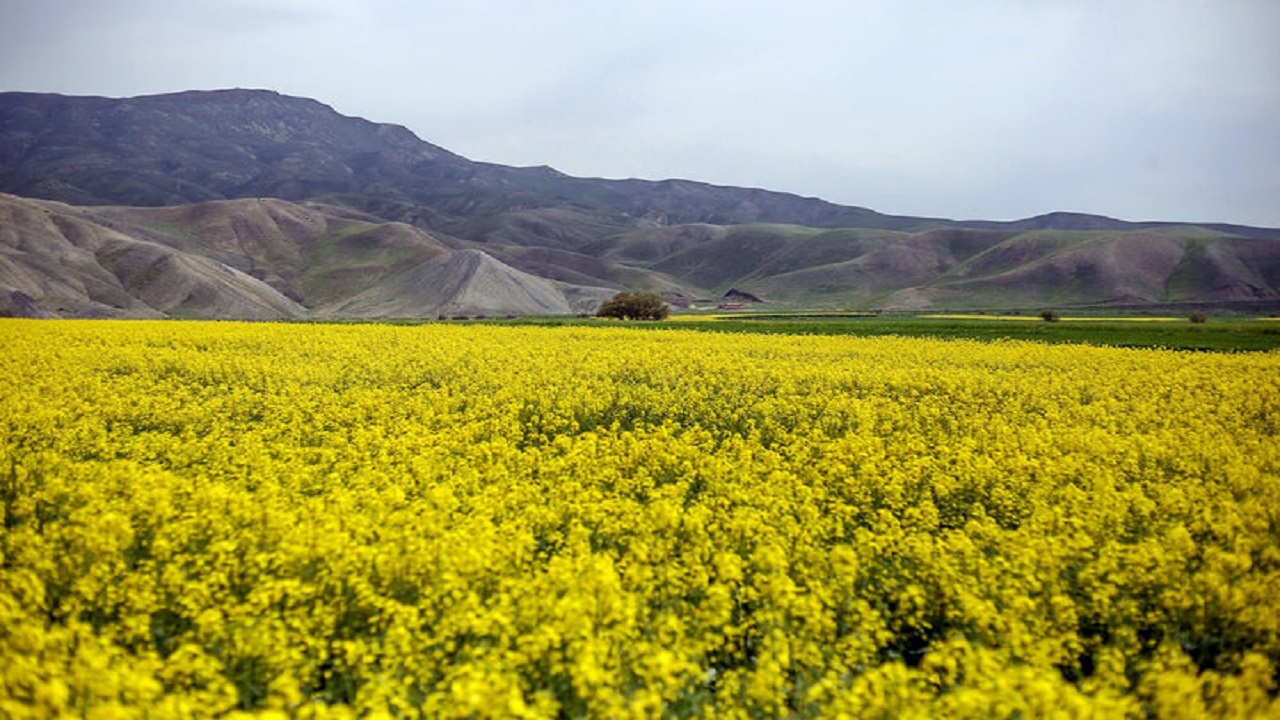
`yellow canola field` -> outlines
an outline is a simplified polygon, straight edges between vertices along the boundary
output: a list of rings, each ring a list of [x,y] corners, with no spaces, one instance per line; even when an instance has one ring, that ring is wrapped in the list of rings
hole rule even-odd
[[[0,320],[0,717],[789,717],[909,718],[922,717],[1276,717],[1280,637],[1280,354],[1212,354],[1021,343],[733,335],[588,327],[340,326],[219,323]]]

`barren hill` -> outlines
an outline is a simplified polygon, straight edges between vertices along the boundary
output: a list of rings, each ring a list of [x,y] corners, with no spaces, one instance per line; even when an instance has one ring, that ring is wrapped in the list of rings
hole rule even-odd
[[[326,314],[348,317],[416,317],[494,315],[518,312],[536,314],[567,314],[574,311],[564,292],[550,281],[518,271],[478,250],[461,250],[443,254],[413,265],[384,283],[377,284],[351,298],[332,303],[321,310]]]
[[[387,222],[318,204],[300,204],[277,200],[239,200],[163,208],[79,207],[0,194],[0,314],[13,316],[164,317],[271,319],[308,317],[434,317],[438,314],[496,314],[565,313],[590,309],[610,292],[604,289],[571,286],[520,272],[477,250],[455,250],[429,234],[407,225]]]

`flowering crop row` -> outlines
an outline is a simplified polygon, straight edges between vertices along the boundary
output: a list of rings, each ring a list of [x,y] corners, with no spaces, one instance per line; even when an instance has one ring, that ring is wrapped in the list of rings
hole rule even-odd
[[[1199,354],[1021,343],[730,335],[609,328],[418,327],[0,320],[0,717],[416,716],[607,717],[1275,717],[1280,645],[1280,354]]]

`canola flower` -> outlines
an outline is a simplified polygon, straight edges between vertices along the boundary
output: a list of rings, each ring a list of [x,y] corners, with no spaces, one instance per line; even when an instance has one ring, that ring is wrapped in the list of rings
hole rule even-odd
[[[0,717],[799,717],[1275,717],[1280,645],[1280,354],[1214,354],[1001,342],[730,335],[609,328],[323,326],[225,323],[0,320]]]

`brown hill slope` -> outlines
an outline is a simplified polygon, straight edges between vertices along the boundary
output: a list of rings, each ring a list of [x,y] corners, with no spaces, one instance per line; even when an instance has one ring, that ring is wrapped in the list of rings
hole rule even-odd
[[[1129,232],[940,229],[916,233],[869,229],[828,230],[787,225],[720,226],[703,224],[646,229],[609,236],[576,250],[465,240],[379,219],[344,207],[268,199],[222,201],[161,208],[79,207],[0,194],[0,314],[37,316],[262,318],[333,317],[425,317],[589,312],[614,290],[630,286],[709,299],[735,287],[776,303],[885,309],[1033,308],[1044,306],[1252,303],[1269,312],[1280,303],[1280,242],[1182,226]]]
[[[875,309],[1035,308],[1044,306],[1208,304],[1248,301],[1258,303],[1258,311],[1272,312],[1280,301],[1280,241],[1240,236],[1188,225],[1129,231],[1007,231],[949,228],[913,233],[867,229],[826,230],[794,226],[754,224],[728,227],[692,225],[638,231],[614,238],[600,254],[631,267],[659,271],[664,278],[707,295],[717,295],[734,286],[771,301]]]
[[[440,239],[411,226],[386,222],[318,204],[296,204],[278,200],[237,200],[164,208],[85,208],[0,194],[0,315],[92,317],[301,318],[316,312],[327,317],[434,316],[441,312],[464,314],[519,314],[575,311],[610,294],[607,290],[576,287],[528,275],[475,250],[453,250]]]
[[[374,285],[352,297],[333,302],[321,308],[322,315],[345,317],[449,317],[508,314],[516,307],[530,314],[569,314],[575,310],[562,291],[552,282],[511,268],[479,250],[461,250],[440,255],[407,268],[385,282]]]
[[[974,297],[986,298],[988,307],[1012,307],[1105,305],[1148,305],[1178,303],[1217,304],[1245,301],[1260,303],[1258,307],[1273,307],[1280,298],[1280,242],[1240,237],[1204,230],[1197,233],[1182,227],[1168,231],[1098,232],[1033,231],[1016,235],[928,282],[895,292],[879,301],[882,307],[893,309],[972,307]]]
[[[84,210],[56,203],[39,203],[0,194],[0,306],[13,314],[35,316],[111,317],[230,317],[256,319],[302,317],[306,309],[265,283],[216,260],[143,239]]]

